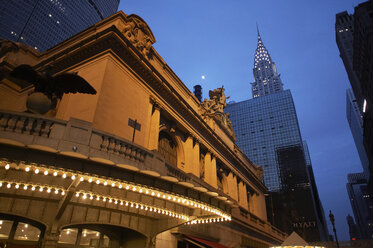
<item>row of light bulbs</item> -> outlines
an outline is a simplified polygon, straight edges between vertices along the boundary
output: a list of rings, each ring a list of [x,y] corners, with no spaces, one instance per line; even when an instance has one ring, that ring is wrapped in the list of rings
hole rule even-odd
[[[50,193],[54,192],[54,194],[59,195],[57,194],[65,195],[65,189],[58,187],[47,185],[32,184],[20,182],[10,181],[0,181],[0,187],[4,186],[9,189],[10,189],[13,187],[17,190],[27,190],[43,192]]]
[[[190,207],[199,208],[202,210],[215,214],[225,219],[231,219],[230,215],[222,212],[221,210],[211,207],[206,204],[202,204],[198,202],[192,200],[188,200],[180,197],[176,195],[168,194],[150,189],[126,182],[124,187],[123,184],[125,183],[118,182],[111,180],[107,180],[97,177],[88,176],[88,180],[86,175],[77,173],[73,173],[55,169],[49,169],[41,167],[33,166],[26,166],[24,170],[27,172],[32,172],[32,171],[36,174],[42,174],[46,175],[60,176],[65,179],[67,178],[71,178],[71,180],[76,180],[78,177],[81,182],[86,181],[90,183],[102,184],[105,186],[117,187],[121,189],[131,190],[135,192],[148,194],[152,196],[160,198]],[[5,166],[6,171],[12,168],[8,162]]]
[[[198,219],[186,222],[185,224],[187,225],[198,224],[204,224],[213,223],[217,223],[225,221],[231,221],[231,219],[229,218],[204,218],[202,219]]]
[[[112,203],[117,205],[117,204],[126,206],[147,211],[165,215],[176,218],[182,219],[188,221],[189,221],[190,218],[186,215],[182,214],[162,208],[158,207],[156,207],[145,204],[132,201],[115,198],[109,196],[101,195],[96,194],[92,192],[79,191],[75,193],[75,197],[85,200],[87,199]]]
[[[181,214],[161,208],[126,200],[114,198],[113,197],[95,194],[91,192],[78,191],[75,195],[76,197],[80,197],[85,200],[86,199],[94,200],[112,203],[132,207],[143,210],[160,214],[168,215],[168,216],[185,220],[189,222],[189,218],[187,215]],[[0,181],[0,187],[4,186],[9,189],[13,188],[21,190],[27,190],[43,192],[51,193],[53,192],[58,195],[58,194],[65,195],[65,189],[47,185],[27,184],[28,183],[9,181]]]

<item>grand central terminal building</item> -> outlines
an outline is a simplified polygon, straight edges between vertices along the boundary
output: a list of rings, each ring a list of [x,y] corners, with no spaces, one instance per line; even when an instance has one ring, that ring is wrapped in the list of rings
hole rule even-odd
[[[4,40],[0,44],[0,245],[8,247],[121,247],[126,248],[149,247],[222,247],[253,247],[258,248],[279,245],[287,236],[267,222],[265,196],[267,190],[262,181],[263,171],[261,167],[253,164],[235,144],[235,136],[228,117],[223,111],[226,99],[223,87],[210,91],[210,97],[201,103],[182,82],[152,46],[156,40],[151,30],[141,17],[120,12],[83,31],[43,53],[25,45]],[[23,80],[10,73],[21,64],[29,65],[46,80],[68,72],[83,78],[96,90],[97,94],[47,94],[32,80]]]

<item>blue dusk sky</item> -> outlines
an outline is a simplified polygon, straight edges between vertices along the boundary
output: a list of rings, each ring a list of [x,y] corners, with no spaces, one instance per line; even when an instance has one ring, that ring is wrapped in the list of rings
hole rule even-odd
[[[257,45],[256,21],[258,25],[262,39],[278,69],[285,89],[291,89],[297,111],[302,137],[308,143],[316,181],[327,219],[330,234],[332,228],[327,214],[331,209],[335,215],[338,236],[342,240],[349,240],[346,218],[347,214],[353,215],[346,190],[347,173],[361,172],[362,168],[346,118],[346,90],[350,85],[336,44],[334,27],[336,14],[345,10],[353,14],[353,7],[364,1],[352,0],[316,0],[312,1],[300,0],[191,0],[187,1],[171,0],[122,0],[119,9],[128,14],[136,14],[143,18],[151,28],[156,39],[154,47],[172,69],[192,92],[194,84],[201,84],[203,88],[203,98],[208,97],[208,90],[224,86],[230,99],[237,102],[252,98],[250,84],[253,80],[254,53]]]

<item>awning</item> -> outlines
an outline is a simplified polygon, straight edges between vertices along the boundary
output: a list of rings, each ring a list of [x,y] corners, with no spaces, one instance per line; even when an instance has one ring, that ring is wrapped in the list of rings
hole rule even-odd
[[[189,241],[196,241],[203,244],[209,246],[207,247],[216,248],[229,248],[229,247],[222,245],[213,241],[206,240],[192,236],[188,235],[185,235],[186,238],[185,239]],[[195,242],[191,242],[194,243],[195,245]],[[189,240],[190,239],[192,240]]]

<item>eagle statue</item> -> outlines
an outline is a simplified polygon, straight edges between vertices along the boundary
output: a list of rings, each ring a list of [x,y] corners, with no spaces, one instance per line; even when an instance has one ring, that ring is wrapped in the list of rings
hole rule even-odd
[[[14,78],[28,82],[34,86],[34,92],[27,98],[27,107],[29,111],[34,113],[43,114],[56,107],[57,101],[61,99],[64,93],[76,93],[97,94],[96,90],[84,79],[78,75],[73,73],[64,73],[54,76],[52,76],[47,73],[40,73],[36,71],[29,65],[24,64],[15,68],[9,75]]]

